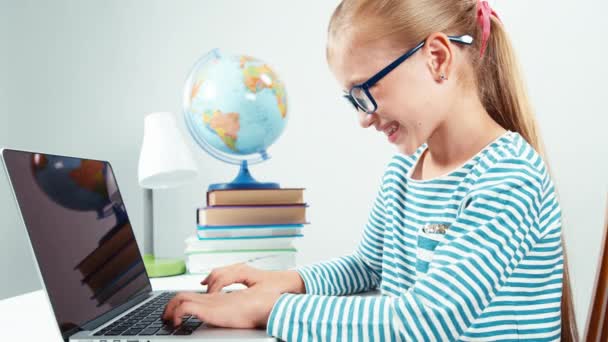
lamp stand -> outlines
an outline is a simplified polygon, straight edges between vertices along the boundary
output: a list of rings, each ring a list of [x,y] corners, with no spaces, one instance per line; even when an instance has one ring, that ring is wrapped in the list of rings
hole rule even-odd
[[[144,188],[143,208],[144,214],[144,253],[143,257],[144,263],[149,278],[173,276],[185,273],[186,269],[184,261],[181,259],[156,259],[154,255],[154,231],[153,208],[153,190],[151,189]]]

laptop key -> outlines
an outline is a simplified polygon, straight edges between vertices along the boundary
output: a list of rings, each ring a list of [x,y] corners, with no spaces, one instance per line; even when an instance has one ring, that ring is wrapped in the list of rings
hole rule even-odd
[[[121,335],[130,336],[134,336],[139,334],[142,329],[134,328],[132,329],[130,329],[122,333]]]
[[[163,328],[162,327],[154,334],[157,335],[171,335],[171,334],[173,331],[173,329],[169,329]]]
[[[111,331],[117,331],[121,332],[129,329],[130,327],[130,325],[120,325],[115,327],[111,329],[109,330]]]
[[[190,330],[192,329],[181,327],[183,328],[178,329],[174,334],[175,335],[191,335],[193,331],[194,330]]]
[[[123,330],[112,330],[107,332],[103,335],[106,336],[114,336],[121,335],[121,334]]]
[[[158,331],[160,330],[160,327],[148,327],[140,332],[140,335],[153,335]]]
[[[190,321],[185,324],[184,325],[184,326],[193,330],[194,330],[199,327],[202,323],[203,322],[190,322]]]

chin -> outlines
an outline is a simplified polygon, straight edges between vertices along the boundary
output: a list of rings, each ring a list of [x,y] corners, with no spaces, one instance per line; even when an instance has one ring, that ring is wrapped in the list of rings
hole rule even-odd
[[[411,155],[413,155],[417,150],[419,146],[414,146],[410,144],[406,143],[402,143],[396,146],[399,153],[410,156]]]
[[[422,144],[419,140],[415,137],[408,135],[400,137],[395,143],[398,151],[402,154],[409,156],[415,154],[418,149]]]

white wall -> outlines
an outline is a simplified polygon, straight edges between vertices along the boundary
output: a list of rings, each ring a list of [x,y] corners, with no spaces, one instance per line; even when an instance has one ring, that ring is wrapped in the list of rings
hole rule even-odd
[[[307,186],[306,198],[310,204],[309,218],[313,222],[300,244],[300,264],[310,263],[351,252],[357,242],[391,148],[379,134],[359,129],[354,115],[340,98],[340,90],[325,65],[324,54],[326,24],[336,1],[128,1],[0,1],[0,146],[111,160],[138,238],[142,237],[141,195],[137,182],[137,163],[144,114],[162,109],[179,113],[183,82],[193,62],[212,47],[259,57],[272,65],[287,84],[291,119],[287,131],[270,151],[274,159],[251,170],[259,180],[279,181],[282,186]],[[495,7],[507,25],[519,53],[538,116],[561,197],[579,322],[584,327],[599,249],[608,181],[608,145],[603,136],[608,121],[603,103],[608,74],[601,59],[608,50],[601,45],[608,31],[604,14],[608,9],[605,1],[535,1],[513,0],[496,3]],[[188,139],[202,172],[194,186],[156,192],[156,219],[159,226],[157,249],[162,256],[181,256],[184,238],[193,232],[194,208],[203,204],[208,183],[231,180],[238,170],[206,156]],[[0,299],[40,287],[4,174],[0,183],[0,268],[6,273],[0,288]]]
[[[608,9],[606,2],[596,1],[498,1],[495,7],[508,26],[522,63],[528,83],[531,97],[535,106],[561,200],[576,312],[580,330],[584,328],[594,284],[607,200],[608,180],[608,144],[605,132],[608,121],[608,111],[605,104],[608,74],[604,60],[608,50],[601,37],[608,35],[608,23],[601,13]]]

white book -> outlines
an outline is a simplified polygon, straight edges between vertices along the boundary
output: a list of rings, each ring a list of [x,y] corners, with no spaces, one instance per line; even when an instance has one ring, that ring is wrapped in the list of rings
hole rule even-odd
[[[234,250],[284,249],[294,248],[293,242],[302,236],[291,236],[283,237],[279,236],[267,237],[254,237],[247,239],[218,238],[206,239],[200,239],[195,235],[186,238],[185,242],[186,246],[185,253],[201,251]]]
[[[204,273],[216,268],[238,263],[246,263],[257,268],[267,270],[284,270],[292,268],[296,266],[296,249],[291,250],[263,251],[255,251],[233,252],[226,253],[220,252],[203,252],[186,255],[186,263],[189,273]]]

